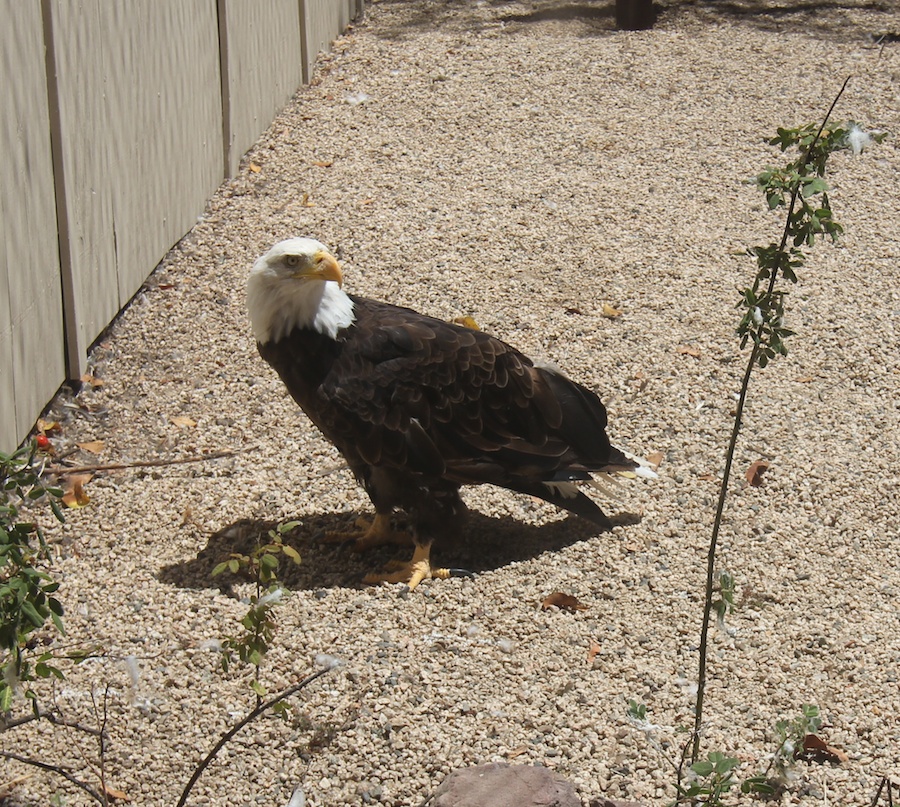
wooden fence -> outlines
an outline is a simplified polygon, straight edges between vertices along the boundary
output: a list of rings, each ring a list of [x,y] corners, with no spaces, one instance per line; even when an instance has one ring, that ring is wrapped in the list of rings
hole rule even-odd
[[[302,83],[308,81],[316,57],[362,10],[364,0],[0,0],[0,153],[4,158],[0,192],[0,222],[4,244],[0,254],[0,452],[14,449],[65,379],[83,375],[88,347],[129,300],[172,245],[189,229],[222,179],[234,173],[240,159]]]

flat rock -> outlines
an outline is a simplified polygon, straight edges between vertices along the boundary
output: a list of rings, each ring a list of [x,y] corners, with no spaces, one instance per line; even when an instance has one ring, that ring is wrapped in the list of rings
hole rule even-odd
[[[491,763],[453,771],[436,791],[433,807],[581,807],[582,803],[572,784],[559,775],[544,767],[528,765],[511,765],[504,763]]]

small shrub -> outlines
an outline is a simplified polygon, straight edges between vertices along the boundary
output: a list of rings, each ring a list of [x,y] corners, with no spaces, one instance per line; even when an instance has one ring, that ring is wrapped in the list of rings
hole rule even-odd
[[[32,442],[10,454],[0,453],[0,675],[0,713],[8,712],[20,685],[39,678],[63,677],[62,672],[53,665],[51,652],[31,653],[31,641],[33,634],[43,628],[48,620],[63,634],[63,606],[54,596],[59,586],[42,567],[50,560],[50,552],[38,522],[23,520],[22,506],[28,504],[30,509],[43,502],[47,503],[56,519],[65,520],[58,502],[63,491],[45,485],[41,478],[41,468],[36,464],[37,446]],[[30,688],[25,690],[25,696],[34,701],[34,693]]]

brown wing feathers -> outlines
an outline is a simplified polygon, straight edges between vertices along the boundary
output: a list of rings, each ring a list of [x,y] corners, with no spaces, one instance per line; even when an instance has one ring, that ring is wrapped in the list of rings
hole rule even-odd
[[[607,414],[594,394],[557,373],[534,367],[529,359],[508,345],[485,334],[374,301],[355,298],[357,323],[340,342],[340,353],[318,391],[323,406],[332,410],[335,428],[325,431],[342,449],[348,441],[370,464],[413,465],[423,472],[450,475],[462,484],[485,482],[504,484],[502,478],[519,474],[537,479],[553,479],[570,464],[581,474],[564,474],[565,478],[576,478],[589,468],[602,468],[610,460],[610,447],[604,431]]]

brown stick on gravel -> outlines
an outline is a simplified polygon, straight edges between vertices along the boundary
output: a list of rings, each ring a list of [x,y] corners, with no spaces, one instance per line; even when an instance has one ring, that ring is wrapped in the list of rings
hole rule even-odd
[[[112,470],[124,470],[133,468],[152,467],[157,467],[206,461],[235,455],[256,448],[256,445],[245,449],[222,451],[210,454],[181,458],[138,461],[127,463],[110,463],[69,467],[51,466],[46,469],[46,473],[61,476],[83,473],[91,473]]]

